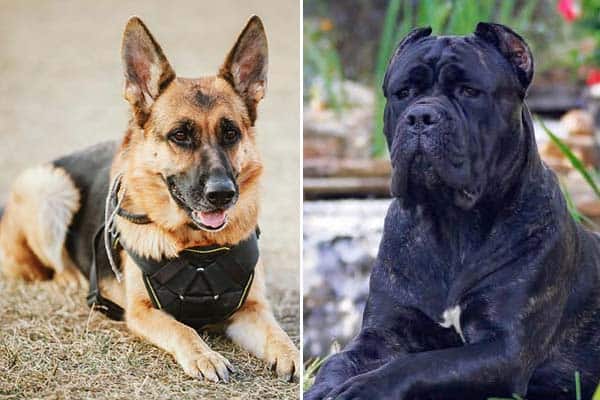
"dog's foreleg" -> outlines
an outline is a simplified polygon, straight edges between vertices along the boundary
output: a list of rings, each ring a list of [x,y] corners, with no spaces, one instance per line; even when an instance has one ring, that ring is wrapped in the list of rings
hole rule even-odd
[[[286,380],[297,379],[300,371],[299,362],[299,351],[289,337],[278,324],[273,315],[266,298],[262,263],[259,262],[256,267],[254,280],[246,301],[240,310],[233,315],[226,330],[228,336],[236,343],[257,357],[265,361],[274,368],[278,376]]]
[[[141,272],[129,257],[126,257],[124,266],[126,291],[126,320],[128,328],[133,332],[174,356],[177,361],[188,375],[197,378],[203,378],[216,382],[220,380],[228,381],[232,366],[226,358],[211,349],[202,339],[194,329],[179,322],[169,315],[161,310],[154,308],[143,284]]]
[[[304,393],[304,399],[309,400],[319,400],[325,398],[328,393],[347,380],[355,376],[375,369],[385,364],[392,357],[397,354],[397,351],[389,346],[387,342],[395,336],[389,332],[365,329],[341,352],[329,356],[324,362],[315,378],[314,384],[308,391]]]
[[[360,332],[344,350],[328,357],[321,367],[310,390],[304,393],[304,400],[314,400],[327,398],[332,390],[355,377],[361,375],[365,375],[387,364],[392,360],[409,354],[413,354],[458,346],[462,343],[457,335],[449,335],[448,330],[442,327],[417,309],[401,307],[394,307],[387,310],[382,310],[379,303],[373,301],[373,297],[369,297],[363,317],[363,326]]]
[[[520,357],[528,357],[520,348],[513,355],[508,349],[512,339],[503,338],[489,342],[470,344],[461,347],[404,355],[393,360],[375,370],[350,378],[323,397],[339,400],[366,400],[384,398],[396,399],[417,398],[444,398],[470,400],[475,400],[493,397],[509,397],[516,394],[524,397],[532,367]]]

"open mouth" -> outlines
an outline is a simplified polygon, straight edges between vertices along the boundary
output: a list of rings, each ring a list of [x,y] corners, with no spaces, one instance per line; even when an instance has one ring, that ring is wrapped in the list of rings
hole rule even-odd
[[[163,176],[169,192],[173,200],[186,212],[193,223],[192,226],[210,232],[216,232],[221,230],[226,226],[228,221],[226,209],[200,210],[194,209],[187,204],[180,190],[170,177],[165,179]]]
[[[213,232],[218,231],[224,228],[227,223],[227,214],[225,210],[220,210],[208,212],[199,211],[193,210],[191,213],[191,218],[195,224],[202,229]]]

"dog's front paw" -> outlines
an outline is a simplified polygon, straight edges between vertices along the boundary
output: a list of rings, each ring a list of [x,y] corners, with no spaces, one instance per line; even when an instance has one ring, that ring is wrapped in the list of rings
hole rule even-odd
[[[275,371],[278,377],[288,381],[299,380],[299,374],[300,370],[299,365],[299,351],[287,336],[283,338],[273,337],[268,339],[266,346],[265,360],[271,369]]]
[[[192,377],[196,378],[205,379],[214,382],[222,381],[228,383],[230,372],[234,372],[233,367],[227,359],[217,352],[210,350],[193,350],[195,351],[188,352],[178,355],[177,360],[187,374]]]

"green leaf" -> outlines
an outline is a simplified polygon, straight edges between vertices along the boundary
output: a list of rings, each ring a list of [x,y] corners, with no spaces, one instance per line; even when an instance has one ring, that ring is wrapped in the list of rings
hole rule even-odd
[[[305,369],[303,376],[303,390],[307,390],[311,387],[314,382],[315,376],[322,364],[327,360],[329,356],[322,358],[317,358],[313,359]]]
[[[512,20],[513,15],[515,7],[515,0],[502,0],[498,14],[497,20],[499,23],[506,24]]]
[[[600,400],[600,384],[596,390],[595,394],[593,396],[592,400]]]
[[[536,119],[541,126],[552,141],[561,151],[565,155],[572,165],[582,176],[594,191],[600,199],[600,191],[595,180],[590,173],[585,167],[583,163],[571,150],[568,145],[547,128],[543,121],[538,117],[536,115]]]
[[[513,21],[511,26],[516,30],[522,32],[528,28],[530,21],[532,21],[532,16],[540,0],[528,0],[522,5],[521,10]]]
[[[570,193],[565,185],[561,183],[561,190],[565,198],[567,207],[568,210],[573,219],[580,223],[583,219],[583,215],[579,213],[577,209]]]

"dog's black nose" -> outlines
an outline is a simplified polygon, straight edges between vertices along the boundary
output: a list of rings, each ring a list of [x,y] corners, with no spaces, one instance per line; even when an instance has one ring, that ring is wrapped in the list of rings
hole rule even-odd
[[[208,202],[212,205],[216,207],[222,207],[228,205],[236,195],[236,189],[234,184],[231,180],[227,179],[220,179],[216,180],[209,180],[205,187],[205,196]]]
[[[416,127],[416,126],[425,128],[425,127],[437,124],[440,121],[441,117],[440,113],[436,111],[433,107],[426,105],[417,105],[412,108],[408,113],[405,118],[407,125],[411,127]]]

